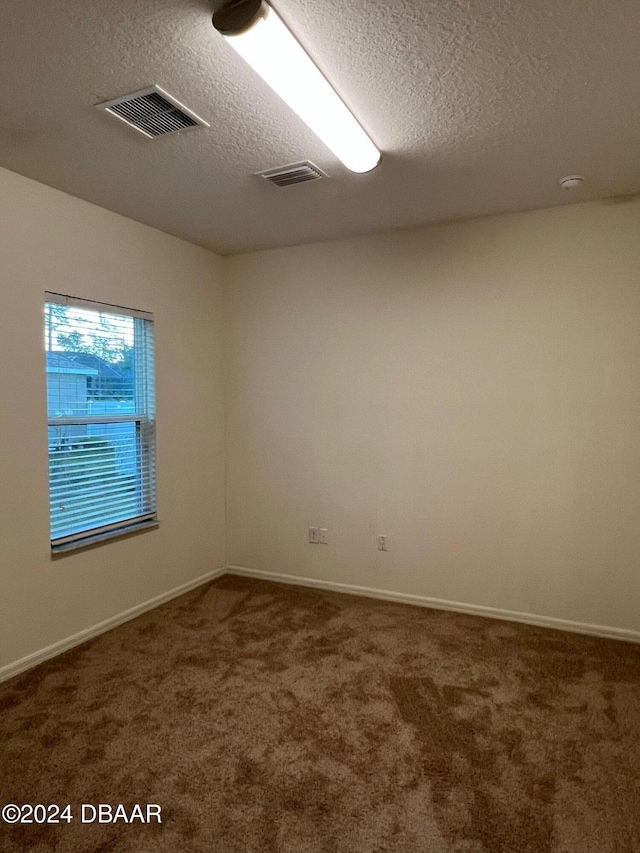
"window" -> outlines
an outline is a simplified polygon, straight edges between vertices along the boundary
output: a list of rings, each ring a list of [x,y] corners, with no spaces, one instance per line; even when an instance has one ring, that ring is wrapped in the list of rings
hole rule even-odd
[[[51,544],[53,552],[67,550],[114,535],[152,525],[156,522],[153,333],[153,316],[143,312],[47,293],[45,307],[45,332],[49,457]]]

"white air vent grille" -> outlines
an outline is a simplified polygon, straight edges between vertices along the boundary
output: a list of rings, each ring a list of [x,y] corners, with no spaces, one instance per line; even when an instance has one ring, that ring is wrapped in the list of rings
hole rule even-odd
[[[262,177],[276,186],[283,187],[305,182],[312,181],[328,177],[319,168],[308,161],[299,163],[258,173],[258,176]]]
[[[157,86],[96,105],[146,136],[152,138],[201,126],[208,127],[210,125],[158,86]]]

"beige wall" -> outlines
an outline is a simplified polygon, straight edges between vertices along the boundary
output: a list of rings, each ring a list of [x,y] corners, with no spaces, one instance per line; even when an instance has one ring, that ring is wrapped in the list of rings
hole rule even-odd
[[[227,403],[227,564],[624,629],[640,630],[640,199],[594,203],[226,258],[228,281],[225,307]],[[330,528],[329,546],[306,544],[307,528],[312,523]],[[376,534],[388,534],[388,553],[377,551]]]
[[[221,259],[216,255],[0,169],[0,402],[0,669],[225,565],[222,337],[226,334],[228,565],[627,629],[640,630],[640,201],[583,205]],[[159,529],[52,560],[49,556],[45,381],[42,307],[45,289],[140,308],[156,315]],[[330,545],[314,547],[305,542],[309,524],[330,527]],[[389,552],[377,552],[376,534],[388,534]],[[222,277],[228,278],[223,329]]]
[[[0,593],[0,667],[12,663],[224,565],[224,477],[221,357],[221,259],[216,255],[6,171],[0,170]],[[43,305],[45,289],[154,312],[156,321],[158,483],[160,528],[51,561],[49,551],[46,403],[43,339]]]

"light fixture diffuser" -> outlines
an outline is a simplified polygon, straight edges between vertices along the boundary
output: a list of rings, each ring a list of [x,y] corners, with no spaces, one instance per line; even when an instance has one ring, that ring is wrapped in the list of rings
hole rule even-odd
[[[350,170],[359,173],[369,172],[380,161],[380,152],[272,7],[261,0],[236,0],[214,13],[213,25],[237,52]]]

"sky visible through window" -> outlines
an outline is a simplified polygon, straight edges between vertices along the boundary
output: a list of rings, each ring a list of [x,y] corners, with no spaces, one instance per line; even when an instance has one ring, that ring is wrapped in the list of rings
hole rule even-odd
[[[126,349],[133,347],[134,341],[134,321],[132,317],[71,307],[47,302],[45,316],[45,350],[49,352],[79,351],[90,352],[103,358],[107,361],[119,361]]]

